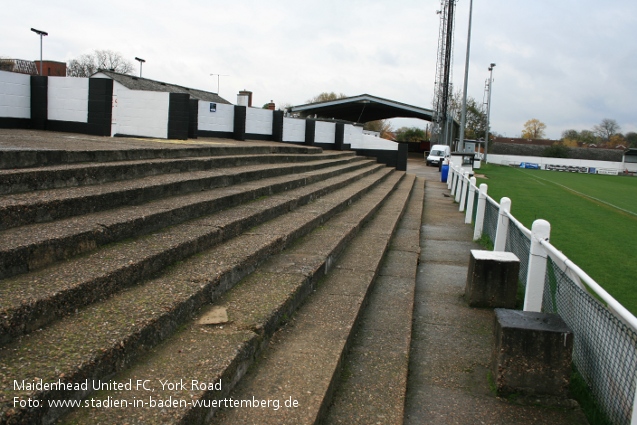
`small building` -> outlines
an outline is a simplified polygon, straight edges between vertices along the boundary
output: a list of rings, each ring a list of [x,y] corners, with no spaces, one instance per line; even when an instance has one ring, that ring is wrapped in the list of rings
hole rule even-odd
[[[630,148],[625,151],[623,155],[622,164],[624,171],[631,173],[637,173],[637,148]]]

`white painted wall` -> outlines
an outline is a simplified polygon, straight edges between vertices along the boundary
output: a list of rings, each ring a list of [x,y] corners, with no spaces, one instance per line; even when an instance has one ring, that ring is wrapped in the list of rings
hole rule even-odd
[[[251,108],[247,108],[246,115],[246,134],[272,135],[273,115],[273,111],[267,109]]]
[[[284,117],[283,128],[283,142],[305,142],[306,119],[300,119]]]
[[[335,142],[335,135],[336,125],[335,123],[320,121],[316,121],[315,134],[315,143],[334,144]]]
[[[48,89],[47,93],[48,99],[48,120],[80,122],[84,123],[88,122],[88,110],[89,78],[59,77],[48,77]]]
[[[216,112],[210,112],[210,102],[200,100],[198,108],[198,129],[204,131],[227,132],[234,132],[234,105],[216,103]]]
[[[563,158],[552,158],[546,157],[524,156],[489,154],[488,155],[488,163],[504,165],[518,165],[523,162],[539,164],[542,169],[546,164],[585,167],[600,169],[612,169],[620,171],[629,170],[627,171],[637,172],[637,164],[622,164],[622,162],[587,160]]]
[[[30,102],[30,76],[28,75],[9,72],[4,71],[0,71],[0,117],[5,118],[24,118],[31,119]]]
[[[362,143],[363,133],[363,127],[346,124],[344,127],[344,144],[356,145]]]
[[[351,147],[357,149],[370,149],[383,150],[398,151],[398,143],[382,138],[364,134],[361,135],[361,140],[355,144],[352,144]]]
[[[145,91],[130,90],[119,83],[114,81],[113,94],[113,110],[112,135],[119,134],[146,137],[167,138],[168,127],[169,93]]]

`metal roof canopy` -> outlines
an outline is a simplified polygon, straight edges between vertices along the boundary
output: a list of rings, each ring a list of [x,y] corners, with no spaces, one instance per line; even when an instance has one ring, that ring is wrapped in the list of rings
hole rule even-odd
[[[432,121],[432,116],[434,112],[431,110],[410,105],[365,94],[362,95],[323,102],[295,106],[291,108],[291,112],[301,112],[307,115],[311,115],[316,114],[321,117],[338,119],[356,123],[365,123],[371,121],[392,118],[416,118],[428,121]]]

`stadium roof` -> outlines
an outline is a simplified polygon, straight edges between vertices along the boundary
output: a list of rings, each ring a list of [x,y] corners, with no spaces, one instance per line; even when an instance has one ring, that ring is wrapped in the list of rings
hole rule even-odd
[[[324,118],[333,118],[358,123],[363,123],[382,119],[397,118],[416,118],[428,121],[432,121],[432,116],[434,112],[431,110],[390,100],[377,97],[367,94],[363,94],[358,96],[350,97],[328,101],[295,106],[291,108],[291,112],[299,112],[305,115],[317,115]]]

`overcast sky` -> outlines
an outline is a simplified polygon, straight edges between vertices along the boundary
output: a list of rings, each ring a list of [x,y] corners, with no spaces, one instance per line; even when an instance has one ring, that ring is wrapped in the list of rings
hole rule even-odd
[[[220,77],[220,95],[235,104],[238,90],[253,90],[255,106],[268,103],[300,105],[323,91],[333,91],[351,96],[365,93],[431,109],[435,77],[440,1],[432,0],[324,0],[308,2],[295,0],[205,0],[155,1],[117,0],[99,2],[70,0],[43,1],[3,0],[0,30],[0,57],[39,60],[39,37],[30,31],[31,26],[49,33],[44,39],[44,60],[67,61],[95,49],[110,49],[121,53],[138,67],[135,56],[144,58],[143,77],[217,92],[217,77],[209,74],[226,74]],[[547,124],[547,137],[558,138],[565,129],[590,129],[604,118],[616,119],[624,133],[637,130],[637,7],[635,0],[531,0],[475,0],[474,5],[468,94],[482,102],[489,63],[495,62],[491,117],[493,131],[512,137],[519,136],[527,119],[536,118]],[[469,6],[469,0],[457,2],[453,76],[455,89],[463,86]],[[397,120],[394,125],[425,126],[425,121]]]

